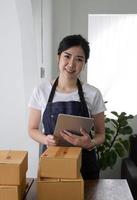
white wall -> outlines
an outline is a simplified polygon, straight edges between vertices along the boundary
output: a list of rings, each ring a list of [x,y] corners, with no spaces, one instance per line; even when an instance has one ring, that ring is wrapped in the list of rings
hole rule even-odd
[[[27,119],[28,111],[27,106],[30,93],[31,93],[34,86],[37,82],[37,74],[38,76],[37,68],[36,51],[34,37],[31,5],[30,1],[20,0],[14,1],[16,0],[1,0],[0,3],[0,92],[0,145],[0,149],[18,149],[25,150],[29,151],[29,165],[28,176],[33,176],[35,173],[36,165],[38,157],[38,149],[36,144],[28,137],[27,128]]]

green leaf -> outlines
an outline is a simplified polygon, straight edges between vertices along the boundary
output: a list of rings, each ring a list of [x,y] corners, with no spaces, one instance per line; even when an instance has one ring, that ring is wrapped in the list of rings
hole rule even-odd
[[[118,140],[124,147],[127,152],[129,149],[129,145],[130,147],[129,142],[129,138],[124,140],[125,139],[119,138],[118,139]]]
[[[122,145],[117,141],[114,145],[116,151],[119,156],[119,157],[123,157],[125,154],[124,148],[123,145]]]
[[[126,113],[125,112],[121,112],[120,116],[121,115],[122,116],[126,116]]]
[[[112,138],[111,134],[106,134],[105,139],[110,141]]]
[[[109,127],[105,127],[105,132],[107,133],[111,133],[111,129]]]
[[[132,127],[128,125],[129,126],[127,126],[120,128],[119,133],[125,135],[131,134],[133,131]]]
[[[123,117],[122,117],[118,119],[118,122],[121,128],[121,126],[126,126],[128,124],[127,120]]]
[[[117,117],[119,117],[118,113],[115,111],[110,112]]]
[[[121,142],[123,145],[126,151],[129,151],[129,141],[127,140],[122,140]]]
[[[97,151],[99,152],[103,152],[105,150],[105,146],[103,145],[101,145],[97,147]]]
[[[110,146],[110,142],[106,140],[105,139],[104,145],[105,147],[109,147]]]
[[[115,126],[113,127],[118,127],[118,123],[117,120],[113,119],[111,119],[111,121]]]
[[[112,135],[116,132],[108,127],[105,127],[105,134],[109,134]]]
[[[110,119],[109,118],[105,118],[105,123],[111,122],[110,121]]]
[[[133,119],[135,117],[133,115],[129,115],[125,118],[129,119]]]
[[[108,162],[110,167],[112,168],[116,163],[117,159],[117,155],[115,151],[115,150],[112,149],[109,153],[108,158]]]
[[[109,166],[108,159],[108,152],[106,152],[103,154],[102,155],[99,161],[100,167],[103,171],[104,170]]]
[[[120,137],[119,136],[118,141],[122,143],[123,139]]]
[[[110,151],[106,151],[102,156],[100,160],[100,166],[102,170],[104,170],[108,167],[112,168],[113,166],[113,164],[114,166],[117,160],[117,155],[115,151],[113,150]]]

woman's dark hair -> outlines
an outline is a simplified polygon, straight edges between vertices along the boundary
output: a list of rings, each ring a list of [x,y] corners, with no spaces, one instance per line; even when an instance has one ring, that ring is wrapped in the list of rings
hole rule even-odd
[[[89,57],[90,51],[89,42],[84,38],[80,35],[68,35],[70,36],[65,36],[67,37],[63,38],[59,45],[58,50],[58,55],[59,55],[64,51],[67,49],[68,49],[74,46],[79,46],[83,49],[85,56],[85,63],[86,63]]]

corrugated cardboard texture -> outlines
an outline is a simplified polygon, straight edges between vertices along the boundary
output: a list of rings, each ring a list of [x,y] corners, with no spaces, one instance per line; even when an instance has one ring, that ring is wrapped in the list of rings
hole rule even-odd
[[[23,197],[25,193],[26,185],[26,178],[24,178],[21,185],[17,186],[10,185],[10,186],[6,185],[4,186],[5,185],[0,185],[0,200],[23,200]]]
[[[77,179],[37,179],[37,194],[38,200],[84,200],[84,186],[83,179],[81,178]]]
[[[80,176],[81,158],[81,148],[77,147],[59,147],[55,146],[57,147],[50,147],[42,154],[40,158],[39,169],[39,175],[40,177],[63,178],[77,178]]]
[[[26,172],[28,168],[28,155],[27,151],[10,151],[6,150],[4,151],[0,151],[0,185],[19,185],[21,184],[23,179],[26,175]]]

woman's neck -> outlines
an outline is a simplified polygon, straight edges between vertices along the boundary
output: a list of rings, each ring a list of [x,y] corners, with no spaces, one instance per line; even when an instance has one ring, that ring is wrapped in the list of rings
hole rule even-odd
[[[59,76],[57,88],[56,89],[61,92],[72,92],[76,90],[77,88],[77,79],[66,79],[60,76]]]

